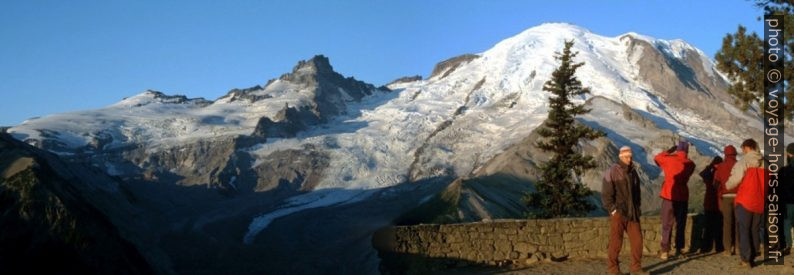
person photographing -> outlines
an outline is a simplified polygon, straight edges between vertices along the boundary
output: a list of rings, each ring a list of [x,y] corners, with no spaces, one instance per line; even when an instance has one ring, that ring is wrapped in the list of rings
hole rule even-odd
[[[682,251],[685,244],[685,233],[689,194],[687,185],[690,178],[695,170],[695,164],[688,158],[689,142],[681,140],[677,145],[656,155],[654,159],[656,163],[662,170],[664,174],[664,180],[660,196],[662,200],[661,217],[662,215],[662,228],[661,251],[660,258],[664,260],[668,259],[671,247],[670,242],[672,235],[672,228],[674,223],[676,228],[675,239],[676,256],[685,256]]]

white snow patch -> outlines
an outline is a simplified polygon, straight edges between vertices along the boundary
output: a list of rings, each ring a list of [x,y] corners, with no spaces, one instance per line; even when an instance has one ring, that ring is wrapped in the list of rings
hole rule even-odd
[[[362,200],[373,193],[362,190],[320,190],[289,198],[285,204],[280,208],[274,211],[262,215],[253,219],[246,233],[243,238],[243,242],[247,244],[252,243],[258,233],[265,229],[273,220],[296,212],[312,208],[324,207],[341,204],[356,202]]]

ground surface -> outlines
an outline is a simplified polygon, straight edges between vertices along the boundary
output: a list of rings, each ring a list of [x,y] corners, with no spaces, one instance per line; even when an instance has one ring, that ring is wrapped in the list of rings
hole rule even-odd
[[[761,264],[751,269],[739,267],[739,256],[729,256],[721,254],[708,253],[692,255],[687,258],[673,258],[663,261],[656,257],[643,257],[643,268],[651,274],[718,274],[722,275],[733,274],[794,274],[794,259],[790,256],[784,259],[785,264],[781,266],[765,265]],[[561,262],[543,262],[526,267],[504,268],[465,268],[448,272],[456,274],[606,274],[607,267],[605,259],[574,259]],[[630,259],[624,256],[621,260],[621,271],[628,274]]]

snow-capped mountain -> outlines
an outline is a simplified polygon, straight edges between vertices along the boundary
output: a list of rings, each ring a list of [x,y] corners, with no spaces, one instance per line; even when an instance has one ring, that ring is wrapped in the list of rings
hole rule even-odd
[[[200,98],[191,99],[181,95],[169,96],[157,91],[148,90],[101,109],[53,115],[27,121],[9,131],[20,139],[32,142],[41,141],[53,141],[48,147],[58,147],[68,152],[75,149],[94,150],[105,150],[131,144],[144,144],[149,147],[169,146],[204,139],[230,135],[251,135],[262,118],[285,120],[284,114],[307,112],[303,118],[307,124],[324,122],[331,116],[345,113],[346,103],[377,93],[389,92],[384,87],[380,89],[352,78],[345,78],[333,71],[327,58],[320,55],[306,61],[301,61],[290,73],[269,81],[264,87],[258,86],[245,89],[234,89],[213,102]]]
[[[161,218],[173,223],[170,230],[193,230],[215,237],[208,228],[234,219],[235,233],[224,233],[222,239],[234,239],[256,246],[264,230],[281,217],[283,223],[294,222],[289,216],[325,208],[356,212],[344,206],[404,200],[399,209],[411,209],[421,200],[427,201],[436,189],[410,183],[439,182],[443,186],[460,177],[458,192],[470,194],[469,200],[460,202],[461,216],[473,218],[510,216],[521,210],[516,199],[517,190],[485,184],[476,180],[502,173],[521,180],[531,189],[534,163],[544,158],[528,147],[530,134],[546,119],[548,94],[541,89],[558,64],[553,57],[567,39],[575,41],[576,61],[586,63],[576,73],[581,82],[592,89],[592,94],[578,99],[594,111],[579,121],[607,132],[608,138],[586,146],[604,166],[614,159],[614,146],[633,146],[641,168],[650,200],[661,173],[653,164],[653,155],[670,146],[679,135],[693,142],[697,151],[692,156],[701,164],[727,144],[737,144],[749,136],[760,140],[762,127],[757,110],[742,111],[734,107],[732,98],[727,94],[728,81],[703,52],[681,40],[663,40],[632,33],[612,37],[600,36],[578,26],[553,22],[530,28],[480,53],[462,55],[439,63],[428,78],[404,77],[382,88],[334,73],[328,59],[321,55],[300,63],[290,72],[261,86],[234,90],[213,101],[146,91],[105,108],[44,116],[6,130],[16,138],[57,154],[66,159],[93,165],[128,183],[151,182],[184,186],[205,186],[226,196],[200,202],[202,211],[192,209],[191,198],[186,198]],[[378,220],[355,231],[365,236],[401,213],[384,211],[384,216],[357,216],[348,219]],[[582,180],[594,190],[601,190],[597,170]],[[164,206],[152,201],[152,210]]]

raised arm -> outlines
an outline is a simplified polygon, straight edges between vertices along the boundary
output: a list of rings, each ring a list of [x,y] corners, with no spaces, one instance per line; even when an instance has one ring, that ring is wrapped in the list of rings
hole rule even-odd
[[[662,166],[667,160],[674,151],[675,153],[676,146],[674,146],[669,149],[665,151],[663,151],[659,153],[654,157],[654,161],[656,162],[657,166]]]

